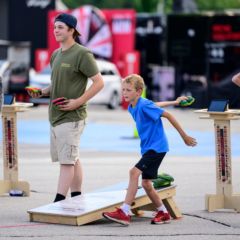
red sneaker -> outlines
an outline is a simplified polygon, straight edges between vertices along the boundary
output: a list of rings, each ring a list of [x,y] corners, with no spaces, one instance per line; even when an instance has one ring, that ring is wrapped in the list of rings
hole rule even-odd
[[[110,220],[121,224],[126,226],[130,224],[130,215],[126,215],[122,210],[123,209],[117,208],[117,210],[113,212],[103,212],[102,214],[104,218],[105,216],[105,218]]]
[[[151,224],[157,224],[170,223],[171,219],[170,214],[168,213],[164,213],[163,211],[159,211],[159,213],[158,211],[153,219],[152,218]]]

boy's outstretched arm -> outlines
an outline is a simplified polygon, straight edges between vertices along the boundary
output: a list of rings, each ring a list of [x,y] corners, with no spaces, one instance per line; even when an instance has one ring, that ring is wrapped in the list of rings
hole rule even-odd
[[[186,96],[182,96],[178,97],[176,100],[172,101],[169,101],[155,102],[156,105],[160,107],[174,106],[178,106],[181,101],[183,100],[187,100],[189,98]]]
[[[197,144],[196,139],[193,138],[187,135],[180,125],[174,117],[173,115],[172,115],[168,112],[164,111],[162,115],[162,117],[167,118],[170,123],[172,124],[179,133],[186,145],[191,146],[196,146]]]

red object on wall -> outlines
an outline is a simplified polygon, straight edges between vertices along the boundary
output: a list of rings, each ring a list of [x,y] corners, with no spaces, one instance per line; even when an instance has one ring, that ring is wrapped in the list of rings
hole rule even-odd
[[[50,56],[53,52],[53,51],[57,49],[58,47],[59,49],[59,43],[57,42],[56,41],[53,33],[54,29],[54,21],[56,16],[60,13],[62,12],[59,11],[49,11],[48,16],[48,49]]]
[[[124,56],[129,52],[133,52],[135,48],[135,37],[136,19],[136,15],[135,10],[116,9],[112,10],[105,9],[101,11],[105,16],[107,22],[112,35],[111,37],[112,43],[112,56],[109,56],[108,60],[112,61],[118,68],[121,75],[124,73]],[[50,54],[60,46],[55,40],[53,33],[54,27],[54,20],[56,16],[61,12],[59,11],[49,11],[48,18],[48,48]],[[82,16],[82,11],[83,7],[70,12],[66,11],[69,13],[73,13],[77,18],[77,13]],[[81,19],[78,19],[78,25],[81,29],[81,22],[80,24]],[[80,33],[82,33],[82,37],[79,38],[85,39],[83,32],[79,29]]]
[[[135,73],[135,74],[139,74],[140,70],[139,67],[140,57],[140,53],[137,51],[132,51],[134,52],[129,52],[124,55],[123,61],[124,67],[123,71],[122,76],[125,77],[130,74]]]
[[[49,64],[50,56],[49,51],[46,49],[37,49],[35,53],[35,70],[38,72],[42,70],[43,68]]]
[[[123,62],[124,67],[122,72],[122,76],[125,77],[130,74],[136,73],[134,74],[139,74],[140,70],[139,66],[140,60],[140,53],[137,51],[133,51],[135,52],[129,52],[124,55]],[[123,100],[125,99],[122,99],[122,107],[123,109],[127,109],[128,107],[128,103]]]
[[[135,10],[126,10],[116,9],[114,10],[102,10],[106,17],[108,23],[110,27],[112,33],[113,49],[113,53],[111,61],[115,63],[122,77],[124,77],[132,73],[139,73],[139,53],[135,51],[135,38],[136,18],[136,14]],[[122,99],[122,108],[126,110],[129,104]]]
[[[136,18],[136,14],[135,10],[131,9],[125,10],[121,9],[107,10],[103,9],[105,10],[102,10],[106,17],[106,19],[110,27],[112,33],[113,53],[112,57],[110,60],[115,63],[119,70],[121,75],[123,75],[125,66],[124,63],[124,58],[127,53],[132,52],[134,51],[135,47],[135,38]]]
[[[83,7],[69,11],[64,11],[73,14],[78,20],[77,28],[82,35],[80,39],[83,45],[90,48],[96,55],[101,57],[101,52],[103,53],[102,57],[116,64],[121,76],[126,76],[132,73],[139,73],[139,52],[135,52],[135,40],[136,18],[136,13],[134,9],[108,9],[100,10],[90,6],[83,6]],[[48,16],[48,47],[47,51],[50,57],[53,51],[59,47],[59,45],[56,41],[53,33],[54,29],[54,19],[61,11],[49,11]],[[40,70],[45,63],[40,58],[44,51],[40,50],[36,55],[36,69]],[[126,109],[128,103],[123,102],[123,108]],[[94,27],[99,26],[98,30]],[[91,47],[95,47],[95,51]]]

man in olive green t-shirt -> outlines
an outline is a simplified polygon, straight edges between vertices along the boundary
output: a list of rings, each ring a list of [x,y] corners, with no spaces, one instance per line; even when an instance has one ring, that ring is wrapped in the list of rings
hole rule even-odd
[[[82,176],[82,170],[79,157],[79,150],[78,148],[81,134],[85,124],[85,119],[87,115],[86,110],[86,102],[97,94],[103,87],[103,80],[95,61],[93,54],[86,48],[76,43],[74,39],[80,35],[76,29],[77,22],[76,18],[68,14],[62,13],[55,18],[54,27],[54,33],[56,41],[60,43],[60,47],[52,54],[50,62],[52,70],[50,86],[37,92],[28,90],[28,93],[33,97],[50,96],[49,115],[49,119],[51,126],[51,153],[52,161],[60,161],[60,171],[57,192],[54,202],[64,200],[69,189],[71,189],[71,196],[73,197],[81,194]],[[53,104],[53,100],[64,97],[65,98],[60,105]],[[94,81],[90,88],[86,89],[88,78]]]

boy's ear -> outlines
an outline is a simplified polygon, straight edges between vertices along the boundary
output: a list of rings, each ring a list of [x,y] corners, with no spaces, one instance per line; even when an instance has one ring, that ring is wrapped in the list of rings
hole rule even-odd
[[[142,95],[143,89],[138,89],[137,91],[140,97]]]

